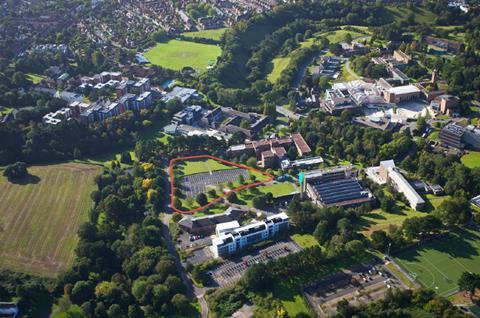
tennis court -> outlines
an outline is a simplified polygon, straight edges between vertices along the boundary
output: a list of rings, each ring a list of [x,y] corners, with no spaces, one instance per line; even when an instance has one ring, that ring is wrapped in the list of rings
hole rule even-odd
[[[453,233],[451,233],[418,247],[409,249],[406,251],[396,255],[395,259],[401,267],[422,285],[435,291],[442,296],[446,296],[456,292],[458,288],[457,282],[462,273],[466,271],[480,274],[480,232],[470,229],[461,229]]]

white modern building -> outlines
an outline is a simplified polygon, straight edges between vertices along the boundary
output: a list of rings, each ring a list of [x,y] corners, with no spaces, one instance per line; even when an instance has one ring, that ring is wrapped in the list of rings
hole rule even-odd
[[[222,234],[226,234],[231,232],[236,229],[240,227],[240,225],[237,220],[233,221],[222,223],[216,225],[216,229],[215,231],[217,236],[221,236]]]
[[[382,184],[389,182],[401,193],[405,196],[409,203],[411,208],[415,210],[421,209],[425,204],[424,199],[419,195],[408,181],[397,168],[393,160],[380,161],[380,165],[378,169],[378,173],[377,180]]]
[[[218,224],[216,228],[217,236],[212,239],[212,244],[211,248],[215,258],[224,257],[235,253],[248,246],[261,241],[269,239],[275,236],[279,233],[287,230],[289,226],[288,217],[285,213],[281,213],[267,217],[265,221],[256,222],[240,227],[233,229],[229,221],[227,225]]]

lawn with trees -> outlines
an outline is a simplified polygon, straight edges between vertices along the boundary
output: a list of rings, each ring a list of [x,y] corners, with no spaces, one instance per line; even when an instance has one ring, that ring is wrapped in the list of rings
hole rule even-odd
[[[199,38],[213,40],[219,41],[221,37],[225,32],[228,28],[221,28],[219,29],[211,29],[207,30],[195,31],[181,33],[181,35],[190,38]]]
[[[466,166],[470,168],[476,168],[480,167],[480,152],[473,151],[469,151],[469,152],[461,157],[461,162]]]

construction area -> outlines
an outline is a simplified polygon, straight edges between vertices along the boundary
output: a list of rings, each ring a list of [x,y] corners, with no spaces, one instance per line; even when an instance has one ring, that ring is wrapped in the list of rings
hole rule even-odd
[[[385,297],[387,290],[391,288],[403,288],[401,284],[392,276],[386,272],[378,269],[374,266],[368,265],[360,265],[348,270],[334,273],[325,277],[318,281],[305,287],[303,292],[311,307],[317,313],[318,317],[329,317],[336,314],[337,303],[345,299],[353,306],[357,306],[363,303],[374,301]]]

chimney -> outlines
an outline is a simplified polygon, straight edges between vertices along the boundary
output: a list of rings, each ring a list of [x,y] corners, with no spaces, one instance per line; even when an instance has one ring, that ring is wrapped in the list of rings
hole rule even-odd
[[[433,84],[434,84],[438,81],[439,77],[438,73],[436,69],[434,69],[432,73],[431,82]]]

